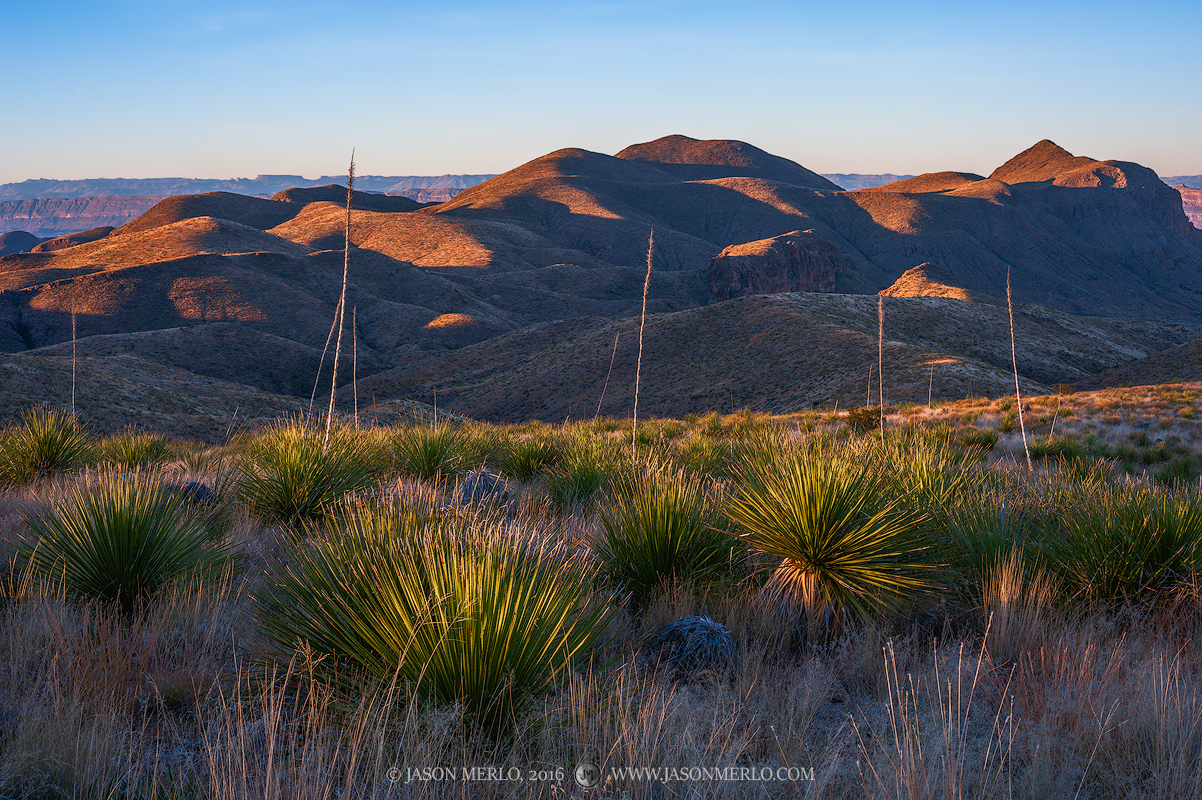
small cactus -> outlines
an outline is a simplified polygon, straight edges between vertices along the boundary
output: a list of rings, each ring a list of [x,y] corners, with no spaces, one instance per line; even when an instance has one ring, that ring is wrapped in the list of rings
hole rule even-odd
[[[674,682],[688,682],[696,680],[706,674],[733,673],[739,662],[737,647],[730,631],[707,615],[686,617],[665,626],[650,636],[640,649],[636,662],[640,669],[656,671]]]

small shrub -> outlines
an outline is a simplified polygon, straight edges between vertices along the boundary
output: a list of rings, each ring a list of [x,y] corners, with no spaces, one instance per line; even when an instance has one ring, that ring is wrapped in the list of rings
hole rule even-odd
[[[1083,454],[1083,448],[1079,440],[1071,437],[1059,437],[1049,436],[1042,439],[1032,440],[1029,445],[1029,451],[1032,459],[1038,460],[1050,457],[1057,457],[1064,460],[1078,460]]]
[[[641,669],[648,670],[675,682],[691,682],[706,676],[729,675],[739,664],[738,650],[732,632],[705,615],[682,618],[664,626],[648,638],[639,649],[636,662]]]
[[[1153,603],[1165,598],[1166,593],[1189,584],[1195,576],[1202,553],[1202,498],[1182,492],[1113,489],[1072,507],[1063,518],[1065,535],[1052,542],[1057,567],[1080,597],[1090,600],[1127,603]]]
[[[972,428],[958,432],[955,438],[958,445],[967,449],[975,449],[985,452],[992,450],[999,440],[999,434],[995,431]]]
[[[881,429],[881,409],[877,407],[855,407],[848,412],[847,421],[850,427],[858,434]]]
[[[1012,433],[1016,429],[1017,417],[1017,413],[1013,411],[1009,411],[1002,416],[1000,424],[1000,428],[1003,433]]]
[[[678,445],[676,460],[689,470],[695,473],[705,475],[730,476],[738,459],[738,447],[726,440],[719,440],[703,433],[695,433]]]
[[[210,515],[194,511],[178,493],[160,485],[152,475],[137,474],[130,476],[103,475],[91,485],[76,485],[55,494],[49,503],[26,522],[30,535],[21,546],[37,574],[49,581],[61,580],[69,596],[116,602],[127,615],[158,590],[181,577],[213,575],[226,562],[229,551],[219,538],[220,529]]]
[[[679,421],[671,419],[659,420],[660,435],[665,439],[670,441],[678,438],[684,434],[686,430],[685,424]]]
[[[1199,477],[1202,472],[1202,457],[1182,454],[1174,457],[1162,468],[1155,475],[1156,480],[1161,483],[1169,485],[1180,484],[1191,486],[1197,485]]]
[[[519,439],[511,439],[498,449],[493,462],[504,475],[520,479],[531,479],[556,463],[560,455],[558,450],[548,439],[536,437]]]
[[[632,475],[620,479],[610,500],[601,507],[600,518],[602,531],[593,544],[593,549],[602,562],[602,572],[612,584],[630,593],[633,607],[643,609],[656,589],[673,579],[705,580],[731,568],[735,540],[723,531],[710,527],[715,515],[711,501],[700,478],[660,466],[648,466]]]
[[[607,488],[617,473],[616,457],[600,444],[592,441],[578,440],[569,447],[561,462],[547,473],[546,480],[548,494],[556,508],[562,511],[585,504],[593,500],[599,492]]]
[[[76,419],[66,412],[44,406],[34,406],[21,413],[21,425],[7,433],[0,448],[0,484],[24,485],[58,474],[68,474],[86,467],[94,458],[94,448],[88,436]]]
[[[948,509],[967,495],[973,494],[980,475],[969,470],[964,463],[963,453],[949,445],[950,431],[938,430],[927,432],[907,427],[898,431],[886,441],[885,453],[887,479],[882,486],[915,510],[928,511],[932,521],[944,519]]]

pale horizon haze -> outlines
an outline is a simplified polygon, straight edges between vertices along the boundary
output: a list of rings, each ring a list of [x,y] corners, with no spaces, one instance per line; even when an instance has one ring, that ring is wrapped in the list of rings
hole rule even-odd
[[[1202,174],[1202,74],[1196,56],[1202,35],[1202,2],[956,4],[952,3],[625,2],[420,4],[405,2],[72,2],[0,0],[0,180],[169,177],[232,178],[262,174],[335,175],[344,173],[353,146],[362,175],[498,174],[554,150],[571,146],[607,153],[666,135],[739,139],[823,173],[911,173],[956,169],[984,174],[1044,137],[1079,155],[1139,162],[1163,176]]]

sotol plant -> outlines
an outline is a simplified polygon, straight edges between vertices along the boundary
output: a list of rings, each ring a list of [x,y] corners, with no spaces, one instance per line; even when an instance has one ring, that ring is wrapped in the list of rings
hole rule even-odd
[[[451,423],[445,423],[426,425],[416,425],[398,433],[392,441],[392,459],[393,469],[402,476],[442,482],[471,468],[477,452],[470,437],[463,429]]]
[[[326,517],[335,505],[348,495],[371,486],[379,472],[378,460],[353,431],[335,429],[327,447],[322,431],[314,427],[281,423],[260,434],[248,447],[247,457],[241,466],[236,494],[258,518],[295,530]]]
[[[27,521],[29,533],[21,546],[36,574],[49,581],[61,581],[69,596],[115,602],[127,616],[161,588],[184,576],[212,576],[225,562],[229,554],[213,516],[190,508],[180,494],[160,485],[155,477],[147,474],[119,475],[104,473],[90,484],[76,484],[53,495],[49,503]]]
[[[3,445],[0,449],[0,484],[23,485],[58,474],[70,473],[81,469],[94,460],[94,448],[88,435],[73,416],[65,412],[45,406],[27,408],[21,415],[21,425],[3,435]]]
[[[1202,564],[1202,499],[1186,491],[1108,488],[1063,514],[1064,534],[1052,542],[1054,564],[1071,588],[1083,599],[1120,603],[1155,603],[1166,599],[1168,593],[1191,584]]]
[[[103,460],[125,469],[137,469],[162,464],[170,459],[171,453],[169,443],[165,437],[147,432],[127,431],[102,441],[100,448]]]
[[[361,507],[333,525],[328,535],[306,544],[295,543],[260,599],[264,627],[284,659],[303,641],[333,669],[350,670],[386,683],[401,679],[427,698],[461,704],[475,724],[498,740],[505,737],[531,702],[551,688],[600,634],[607,621],[607,607],[590,600],[587,563],[525,525],[503,525],[490,517],[403,512],[381,507]]]
[[[753,549],[779,560],[766,589],[801,604],[812,627],[829,610],[837,620],[848,613],[861,614],[900,607],[911,595],[931,587],[931,570],[927,556],[931,548],[926,535],[927,516],[906,508],[899,499],[885,499],[885,483],[864,464],[828,459],[816,451],[785,451],[770,455],[760,454],[747,460],[740,470],[740,483],[726,507],[729,516],[742,530],[741,538]]]
[[[603,572],[614,585],[628,592],[635,609],[644,607],[656,589],[672,579],[707,579],[731,569],[736,541],[725,532],[712,526],[717,515],[712,502],[700,477],[658,465],[647,465],[619,480],[610,500],[602,505],[600,516],[602,531],[591,546],[603,563]]]

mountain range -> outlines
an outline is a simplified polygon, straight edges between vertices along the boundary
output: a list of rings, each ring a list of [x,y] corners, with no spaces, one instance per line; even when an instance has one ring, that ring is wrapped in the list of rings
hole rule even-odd
[[[36,180],[0,185],[0,199],[0,212],[0,232],[27,232],[42,241],[82,230],[106,227],[117,227],[135,218],[167,196],[214,191],[226,191],[267,198],[289,188],[327,185],[341,179],[329,176],[314,180],[285,175],[225,180],[176,179],[98,179],[71,181]],[[362,191],[408,197],[422,203],[444,203],[464,189],[496,176],[492,175],[399,176],[363,176],[358,179]],[[1202,176],[1177,176],[1161,179],[1182,193],[1186,214],[1196,226],[1202,227]],[[911,175],[838,173],[821,175],[841,188],[851,190],[871,188],[915,177]],[[33,245],[17,248],[14,241],[7,247],[0,242],[0,255],[30,250]]]
[[[1190,225],[1179,194],[1138,163],[1081,158],[1046,140],[1015,156],[988,176],[954,172],[931,173],[852,192],[796,163],[741,142],[669,136],[607,155],[576,149],[558,150],[432,205],[365,192],[353,197],[347,326],[360,400],[429,401],[470,416],[515,420],[595,413],[613,360],[613,376],[601,413],[622,413],[628,403],[649,238],[654,231],[640,411],[677,414],[733,406],[778,411],[864,399],[868,368],[876,359],[877,293],[885,313],[885,395],[894,401],[991,392],[1011,388],[1007,282],[1015,301],[1019,370],[1029,391],[1079,381],[1190,342],[1202,333],[1202,232]],[[267,398],[309,398],[342,281],[345,188],[296,186],[267,200],[224,191],[169,197],[113,231],[92,230],[36,252],[0,257],[0,367],[61,376],[75,320],[77,354],[93,367],[118,358],[126,375],[139,363],[258,390]],[[339,402],[351,402],[350,370],[340,370]]]

